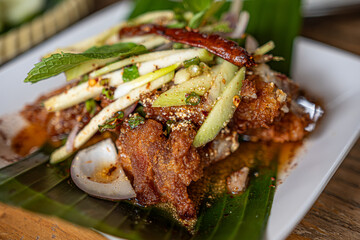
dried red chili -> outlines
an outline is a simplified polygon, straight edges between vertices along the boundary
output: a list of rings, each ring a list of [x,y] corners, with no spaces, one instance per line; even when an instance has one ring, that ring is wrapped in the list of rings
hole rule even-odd
[[[254,61],[252,57],[248,54],[246,50],[239,46],[236,42],[225,39],[218,35],[214,34],[207,35],[209,34],[200,33],[195,30],[183,28],[167,28],[163,26],[151,24],[145,24],[143,25],[127,27],[122,28],[119,33],[121,37],[125,36],[129,36],[149,34],[155,34],[160,35],[166,38],[171,41],[186,44],[195,47],[205,48],[210,52],[240,67],[244,66],[249,67],[254,66]]]

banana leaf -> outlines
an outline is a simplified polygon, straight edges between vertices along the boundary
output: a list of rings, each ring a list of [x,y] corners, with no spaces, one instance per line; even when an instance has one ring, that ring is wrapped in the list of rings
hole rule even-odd
[[[5,203],[39,213],[58,217],[79,225],[95,229],[116,236],[129,239],[249,239],[262,239],[271,207],[274,191],[272,187],[275,183],[278,148],[260,147],[255,145],[251,146],[245,144],[233,156],[205,170],[205,177],[200,181],[189,187],[191,192],[196,192],[200,189],[205,190],[205,194],[199,198],[199,216],[195,226],[191,230],[175,218],[171,213],[161,206],[147,207],[140,206],[128,200],[114,202],[94,198],[81,191],[73,184],[69,175],[69,166],[71,159],[59,165],[54,166],[48,164],[49,152],[44,148],[20,161],[0,170],[0,201]],[[244,193],[237,195],[227,193],[225,179],[232,171],[237,170],[248,162],[253,170],[248,188]],[[272,153],[266,156],[260,152]]]

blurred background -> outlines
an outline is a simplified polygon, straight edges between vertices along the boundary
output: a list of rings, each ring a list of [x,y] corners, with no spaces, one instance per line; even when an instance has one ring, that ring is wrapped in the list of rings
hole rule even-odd
[[[15,61],[16,57],[50,38],[84,18],[119,1],[120,0],[0,0],[0,67],[10,61]],[[305,239],[360,239],[360,167],[360,142],[359,139],[323,193],[303,220],[288,238],[292,240]],[[302,0],[302,23],[299,35],[342,49],[356,55],[360,55],[360,0]],[[336,195],[331,196],[326,193],[328,188],[336,188],[339,175],[344,173],[343,169],[351,170],[358,177],[354,178],[341,176],[343,180],[349,181],[358,191],[344,191]],[[347,212],[351,212],[359,217],[353,219],[348,217]],[[339,213],[331,216],[327,212],[335,212]]]

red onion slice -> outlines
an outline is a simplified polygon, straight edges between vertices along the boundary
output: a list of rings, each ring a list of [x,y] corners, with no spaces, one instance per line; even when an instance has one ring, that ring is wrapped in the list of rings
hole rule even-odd
[[[117,200],[133,198],[136,194],[130,182],[126,176],[122,168],[117,161],[117,155],[115,147],[111,139],[106,139],[90,147],[78,152],[73,161],[71,167],[71,177],[75,184],[82,190],[92,196],[104,199],[113,200]]]
[[[72,152],[74,149],[74,141],[79,130],[79,125],[77,122],[76,124],[73,128],[68,136],[66,143],[66,151],[68,152]]]

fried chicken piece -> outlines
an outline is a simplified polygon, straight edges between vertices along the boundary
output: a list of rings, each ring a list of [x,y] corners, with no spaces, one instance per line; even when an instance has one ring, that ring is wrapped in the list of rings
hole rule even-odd
[[[132,129],[124,122],[117,144],[119,151],[119,159],[126,172],[132,176],[137,198],[141,204],[149,205],[161,202],[171,202],[175,207],[180,217],[185,218],[193,218],[196,214],[196,210],[193,203],[189,197],[187,191],[187,187],[191,182],[199,179],[202,175],[203,166],[199,155],[196,150],[191,144],[196,133],[191,124],[187,123],[180,123],[174,126],[168,140],[163,133],[163,128],[162,124],[156,121],[149,119],[143,124]]]
[[[250,141],[270,141],[282,143],[284,142],[301,141],[309,133],[305,129],[310,122],[307,115],[299,116],[295,114],[291,113],[287,113],[279,121],[275,121],[272,125],[267,128],[263,128],[251,129],[247,130],[244,134],[250,136]]]
[[[84,126],[90,121],[92,116],[86,111],[85,103],[81,103],[66,109],[56,112],[50,112],[45,109],[42,104],[43,102],[51,97],[61,93],[74,86],[74,84],[70,84],[66,86],[58,89],[40,97],[33,103],[25,106],[25,107],[21,112],[22,116],[26,119],[32,124],[42,127],[46,130],[48,136],[54,140],[58,140],[64,135],[69,134],[75,125],[79,125],[80,129]],[[96,109],[94,115],[98,113],[101,109],[101,106],[96,106]]]
[[[242,94],[244,91],[244,96],[241,101],[236,110],[229,126],[240,134],[244,133],[247,129],[268,128],[273,123],[276,118],[281,117],[283,113],[282,108],[287,102],[287,95],[279,89],[277,89],[274,83],[267,83],[262,81],[259,76],[253,75],[246,79],[242,88]]]

